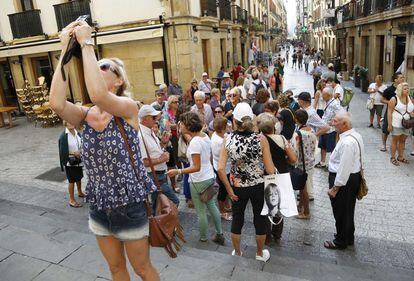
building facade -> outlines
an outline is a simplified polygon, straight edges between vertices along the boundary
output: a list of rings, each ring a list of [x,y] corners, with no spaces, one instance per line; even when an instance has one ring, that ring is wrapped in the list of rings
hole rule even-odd
[[[384,75],[384,81],[390,81],[393,74],[398,68],[402,69],[411,88],[414,84],[414,1],[410,0],[360,0],[346,3],[337,9],[337,23],[336,27],[337,47],[337,54],[346,62],[348,71],[352,70],[355,63],[368,69],[369,78],[372,82],[376,75],[380,74]],[[405,67],[400,67],[405,61]]]
[[[286,24],[279,21],[286,18],[286,12],[282,0],[121,0],[1,0],[0,8],[0,105],[14,105],[18,102],[13,91],[17,88],[21,88],[26,80],[34,86],[39,76],[44,76],[49,85],[60,56],[60,45],[58,37],[60,30],[80,15],[90,14],[89,24],[94,27],[93,37],[97,57],[117,57],[123,60],[132,86],[131,91],[133,98],[147,103],[154,98],[154,92],[161,83],[167,83],[173,78],[179,78],[179,83],[186,90],[192,78],[200,79],[202,71],[208,72],[210,77],[215,77],[221,65],[228,69],[238,63],[248,64],[252,53],[271,50],[286,36]],[[69,77],[70,89],[67,99],[83,103],[90,101],[82,78],[83,74],[81,62],[74,58],[69,64]],[[276,2],[278,8],[270,10]]]

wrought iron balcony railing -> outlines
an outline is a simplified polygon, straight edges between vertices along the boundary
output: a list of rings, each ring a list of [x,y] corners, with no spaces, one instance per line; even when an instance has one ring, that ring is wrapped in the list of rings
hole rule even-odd
[[[12,31],[13,37],[15,39],[28,37],[40,35],[44,34],[43,31],[40,16],[40,10],[27,10],[27,11],[11,14],[8,15]]]
[[[241,23],[242,19],[242,9],[237,5],[232,5],[232,18],[234,23]]]
[[[200,0],[201,14],[201,16],[204,16],[217,17],[217,0]]]
[[[241,23],[244,24],[248,24],[249,20],[248,11],[244,9],[242,11],[242,16]]]
[[[232,20],[231,5],[231,1],[229,0],[219,0],[218,5],[219,3],[220,19],[221,20],[226,20],[230,21]]]
[[[92,22],[90,7],[90,0],[78,0],[76,1],[72,1],[65,3],[53,5],[54,7],[56,19],[59,31],[61,30],[70,23],[75,20],[82,15],[90,15],[87,21],[90,26]]]

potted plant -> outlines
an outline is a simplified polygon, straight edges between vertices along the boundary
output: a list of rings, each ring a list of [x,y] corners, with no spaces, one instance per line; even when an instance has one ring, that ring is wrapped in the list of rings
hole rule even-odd
[[[362,91],[366,93],[368,89],[369,85],[368,76],[368,69],[363,67],[360,67],[359,72],[359,76],[361,84],[361,87]]]
[[[356,64],[353,69],[354,79],[354,83],[355,87],[360,87],[360,82],[359,71],[361,67],[357,64]]]

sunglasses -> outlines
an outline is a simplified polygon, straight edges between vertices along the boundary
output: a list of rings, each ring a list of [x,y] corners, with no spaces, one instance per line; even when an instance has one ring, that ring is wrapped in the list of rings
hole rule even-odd
[[[220,111],[215,111],[215,113],[223,113],[223,111],[219,110]]]
[[[117,70],[108,62],[103,62],[99,64],[99,68],[103,71],[107,72],[109,70],[115,74],[115,75],[119,77],[119,74]]]

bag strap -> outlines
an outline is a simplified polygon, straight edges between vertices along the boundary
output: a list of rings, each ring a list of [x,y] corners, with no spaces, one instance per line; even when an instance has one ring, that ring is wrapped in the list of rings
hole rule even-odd
[[[130,160],[132,166],[137,179],[139,178],[138,175],[136,166],[133,158],[133,154],[127,137],[125,131],[124,126],[122,125],[119,117],[114,117],[116,124],[118,128],[125,143],[128,153]],[[147,216],[150,217],[152,216],[150,207],[148,201],[148,197],[146,201],[145,199],[145,204]],[[154,177],[155,184],[157,185],[157,189],[159,189],[159,183],[156,177]]]
[[[363,170],[362,161],[362,150],[359,142],[356,137],[350,134],[349,136],[353,138],[357,142],[359,149],[360,155],[360,159],[361,171]]]
[[[303,144],[302,135],[300,131],[300,129],[298,130],[297,131],[299,138],[299,142],[301,149],[302,159],[303,169],[305,173],[306,171],[305,162],[305,158]]]

